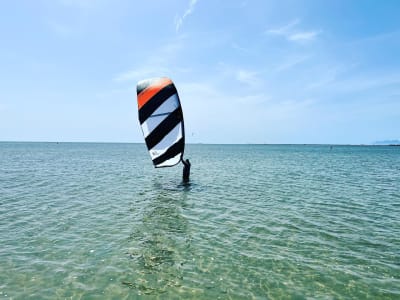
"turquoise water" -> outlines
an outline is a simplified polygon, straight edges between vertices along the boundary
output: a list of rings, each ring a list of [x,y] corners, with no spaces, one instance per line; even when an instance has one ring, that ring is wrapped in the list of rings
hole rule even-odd
[[[378,146],[319,146],[287,145],[187,145],[187,156],[192,162],[191,182],[185,185],[180,182],[182,167],[154,169],[143,144],[41,143],[4,143],[0,144],[0,299],[254,299],[400,299],[400,147]]]

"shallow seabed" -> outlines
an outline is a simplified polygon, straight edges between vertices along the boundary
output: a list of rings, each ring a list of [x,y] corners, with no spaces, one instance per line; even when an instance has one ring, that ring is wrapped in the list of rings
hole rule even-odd
[[[191,182],[185,185],[180,180],[182,167],[154,169],[143,144],[25,143],[4,143],[0,145],[0,299],[214,299],[400,299],[400,147],[362,146],[244,145],[188,145],[186,152],[192,163]]]

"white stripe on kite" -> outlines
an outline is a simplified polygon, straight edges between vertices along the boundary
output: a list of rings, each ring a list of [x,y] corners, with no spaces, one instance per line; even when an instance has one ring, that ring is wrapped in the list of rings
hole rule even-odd
[[[163,104],[158,107],[148,119],[142,124],[143,132],[145,138],[167,117],[169,113],[170,113],[176,109],[179,105],[178,99],[176,94],[174,94],[166,100]]]
[[[182,126],[181,122],[175,126],[173,130],[172,130],[155,146],[151,149],[149,150],[151,155],[152,160],[160,156],[166,152],[170,146],[177,142],[178,140],[182,138]]]

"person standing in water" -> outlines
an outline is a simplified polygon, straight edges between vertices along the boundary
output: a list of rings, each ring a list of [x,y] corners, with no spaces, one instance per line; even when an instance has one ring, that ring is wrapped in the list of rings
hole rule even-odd
[[[189,180],[190,175],[190,171],[191,163],[190,164],[189,159],[184,160],[183,158],[182,160],[183,165],[184,163],[183,172],[183,182],[188,182]]]

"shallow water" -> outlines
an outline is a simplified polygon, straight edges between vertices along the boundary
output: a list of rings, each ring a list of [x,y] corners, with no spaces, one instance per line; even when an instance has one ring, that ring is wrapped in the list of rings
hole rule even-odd
[[[285,299],[289,298],[356,299],[400,299],[400,147],[377,146],[324,146],[282,145],[188,145],[186,152],[193,164],[190,184],[181,183],[182,167],[154,169],[143,144],[41,143],[4,143],[0,144],[0,299],[68,299],[136,299],[145,296],[150,299]]]

